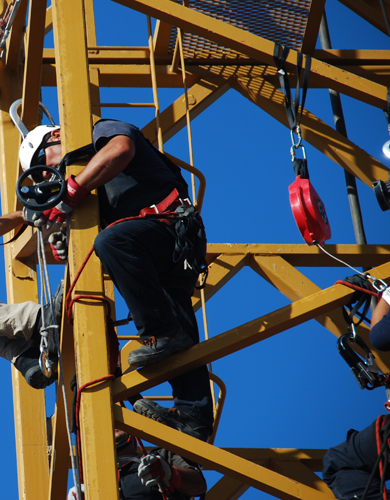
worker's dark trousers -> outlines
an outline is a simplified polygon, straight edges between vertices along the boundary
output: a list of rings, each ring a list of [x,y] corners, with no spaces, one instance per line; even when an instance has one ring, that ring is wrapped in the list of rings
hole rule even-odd
[[[375,422],[360,432],[354,430],[350,430],[347,436],[347,440],[337,446],[330,448],[323,459],[323,478],[326,483],[331,489],[338,500],[351,500],[356,498],[360,499],[364,492],[377,458],[375,438]],[[366,500],[384,500],[380,489],[380,480],[379,469],[377,469],[374,475]],[[389,467],[385,478],[389,478],[390,466]]]
[[[175,241],[173,235],[166,229],[166,224],[157,220],[142,219],[123,222],[107,228],[98,235],[94,244],[95,251],[128,306],[133,320],[141,338],[168,336],[176,331],[180,324],[195,343],[199,343],[199,334],[196,319],[192,307],[191,296],[198,277],[190,270],[185,270],[182,261],[174,265],[173,256]],[[211,393],[207,367],[204,366],[169,381],[171,382],[175,403],[175,407],[190,414],[209,425],[213,423]]]

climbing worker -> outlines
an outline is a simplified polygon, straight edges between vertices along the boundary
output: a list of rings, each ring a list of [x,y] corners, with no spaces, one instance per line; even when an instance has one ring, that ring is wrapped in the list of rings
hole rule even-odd
[[[390,415],[383,415],[360,432],[353,429],[348,431],[346,441],[328,450],[323,459],[323,479],[338,500],[351,500],[355,499],[364,500],[383,500],[384,487],[382,483],[390,478],[390,469],[386,460],[382,456],[388,446],[390,423]],[[390,494],[390,490],[386,490],[388,496]],[[382,452],[383,442],[385,446]]]
[[[22,303],[8,305],[0,302],[0,356],[11,362],[22,374],[30,386],[37,389],[42,389],[55,382],[58,377],[57,370],[57,350],[53,336],[49,336],[48,350],[49,354],[49,362],[51,366],[51,374],[48,378],[40,368],[39,362],[40,354],[41,332],[43,322],[47,326],[53,325],[53,321],[50,303],[43,306],[44,319],[42,323],[42,309],[40,305],[32,301],[27,301]],[[24,223],[22,211],[18,211],[0,217],[0,237]],[[55,317],[55,324],[60,325],[62,309],[63,289],[64,281],[61,280],[53,298],[53,306]]]
[[[201,496],[206,492],[207,488],[205,479],[198,465],[162,448],[152,450],[144,456],[137,453],[137,446],[135,438],[120,430],[115,428],[115,440],[117,456],[118,478],[118,483],[121,500],[161,500],[165,498],[171,498],[175,500],[186,500],[193,496]],[[68,500],[73,500],[77,499],[75,486],[68,492]],[[167,493],[164,497],[162,491]]]
[[[129,354],[128,359],[130,370],[149,365],[190,347],[199,342],[199,332],[192,306],[191,297],[205,259],[206,241],[203,225],[199,215],[188,199],[188,187],[178,167],[153,147],[136,126],[121,121],[102,119],[93,127],[93,144],[96,152],[80,174],[68,177],[65,197],[53,208],[34,215],[34,226],[39,226],[56,222],[63,222],[76,205],[87,197],[92,189],[98,188],[101,225],[103,229],[95,239],[94,249],[127,305],[143,345]],[[203,366],[171,380],[175,407],[169,410],[148,400],[143,400],[133,407],[138,412],[200,439],[207,440],[212,431],[213,413],[210,385],[207,367]],[[57,127],[52,127],[38,142],[34,130],[27,135],[22,144],[19,155],[24,170],[38,164],[57,168],[62,161],[61,130]],[[182,210],[187,216],[177,224],[165,218],[164,213]],[[31,149],[27,148],[30,133],[34,135]],[[111,225],[129,216],[134,219]],[[43,177],[48,179],[52,175],[43,170]]]

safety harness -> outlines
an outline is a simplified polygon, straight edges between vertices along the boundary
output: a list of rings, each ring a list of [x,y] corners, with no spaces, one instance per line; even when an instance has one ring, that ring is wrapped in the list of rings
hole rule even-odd
[[[390,458],[389,452],[390,450],[390,415],[380,415],[375,422],[375,442],[376,450],[378,455],[363,494],[360,500],[364,500],[367,498],[372,481],[379,467],[380,485],[380,491],[382,494],[384,500],[388,500],[385,482],[388,474],[388,465]]]

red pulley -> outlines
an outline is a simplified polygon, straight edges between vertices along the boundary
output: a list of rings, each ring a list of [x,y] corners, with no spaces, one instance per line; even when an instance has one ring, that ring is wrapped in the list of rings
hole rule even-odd
[[[315,241],[322,244],[331,237],[331,231],[328,219],[323,202],[318,195],[308,179],[302,179],[299,174],[293,183],[289,187],[289,195],[291,207],[295,221],[305,241],[309,245],[313,245]]]

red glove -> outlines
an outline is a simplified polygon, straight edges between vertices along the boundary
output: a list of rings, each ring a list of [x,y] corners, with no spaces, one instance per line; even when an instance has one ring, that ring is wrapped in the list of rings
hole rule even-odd
[[[87,189],[77,184],[73,175],[68,178],[67,183],[67,192],[61,202],[53,208],[47,210],[43,212],[41,218],[50,225],[57,220],[60,223],[64,223],[69,213],[71,213],[77,203],[81,201],[87,197],[89,193]]]
[[[51,233],[48,239],[54,258],[58,261],[62,263],[67,260],[68,254],[67,239],[66,234],[60,231]]]

